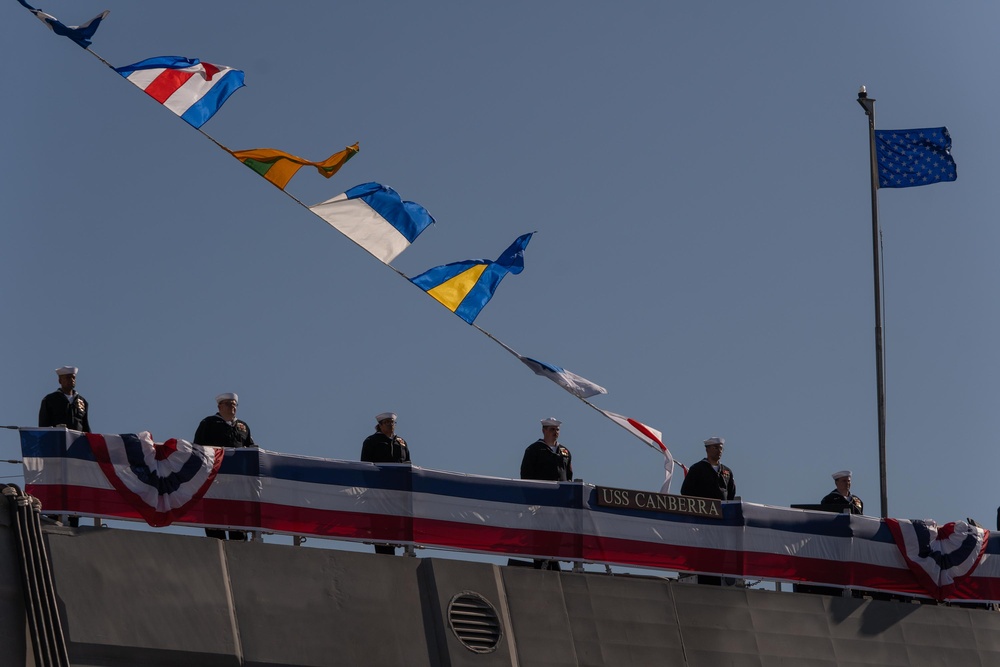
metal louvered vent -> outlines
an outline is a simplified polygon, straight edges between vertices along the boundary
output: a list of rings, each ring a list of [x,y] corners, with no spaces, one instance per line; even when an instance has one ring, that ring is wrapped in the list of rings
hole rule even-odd
[[[489,653],[495,650],[503,635],[502,628],[496,610],[482,595],[471,591],[464,591],[453,597],[448,606],[448,619],[451,629],[463,646],[476,653]]]

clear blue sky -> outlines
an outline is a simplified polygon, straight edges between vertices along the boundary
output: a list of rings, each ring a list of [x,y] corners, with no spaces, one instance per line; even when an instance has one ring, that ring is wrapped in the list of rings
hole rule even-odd
[[[368,180],[384,183],[425,206],[438,220],[394,265],[411,276],[438,264],[476,257],[494,258],[519,234],[536,230],[522,275],[507,277],[476,323],[523,354],[561,365],[610,389],[594,404],[656,426],[677,459],[689,464],[703,457],[703,438],[723,435],[740,494],[747,501],[775,505],[816,501],[833,488],[830,472],[849,467],[870,515],[879,512],[867,123],[855,93],[867,84],[882,130],[947,125],[954,140],[958,182],[880,193],[884,242],[890,515],[947,522],[970,516],[991,527],[997,505],[998,433],[997,180],[1000,8],[991,3],[599,2],[414,3],[390,2],[50,2],[40,6],[70,25],[111,9],[91,48],[117,67],[161,54],[187,56],[244,69],[247,83],[203,129],[231,149],[273,147],[318,160],[358,140],[362,151],[331,181],[303,169],[287,190],[310,205]],[[523,448],[540,435],[539,418],[559,416],[578,478],[608,486],[657,490],[663,478],[659,455],[517,360],[253,173],[68,40],[53,35],[13,0],[0,3],[5,163],[0,230],[0,424],[34,425],[40,397],[56,388],[55,367],[79,365],[78,389],[90,402],[94,430],[190,439],[222,390],[240,393],[240,411],[261,447],[280,452],[354,460],[377,412],[394,410],[417,465],[482,475],[516,476]],[[2,458],[20,456],[15,431],[0,431]]]

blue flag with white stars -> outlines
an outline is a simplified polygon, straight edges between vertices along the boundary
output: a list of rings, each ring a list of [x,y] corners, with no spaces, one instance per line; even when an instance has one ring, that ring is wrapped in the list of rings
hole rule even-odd
[[[900,188],[920,186],[941,182],[955,181],[957,177],[957,167],[951,155],[951,137],[946,127],[902,130],[875,130],[875,136],[880,188]]]

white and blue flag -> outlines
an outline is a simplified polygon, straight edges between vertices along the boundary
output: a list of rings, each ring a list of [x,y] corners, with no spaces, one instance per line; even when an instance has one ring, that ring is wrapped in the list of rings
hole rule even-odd
[[[356,186],[333,198],[308,208],[314,213],[384,263],[388,264],[406,249],[434,220],[424,207],[414,202],[402,200],[392,188],[373,182]]]
[[[518,358],[536,374],[548,378],[572,394],[580,398],[586,398],[601,394],[608,394],[607,390],[603,387],[563,368],[517,354]]]
[[[52,15],[33,7],[23,0],[18,0],[19,3],[31,12],[51,30],[58,35],[67,37],[83,48],[87,48],[92,44],[91,39],[102,21],[111,12],[107,10],[79,26],[67,26]]]

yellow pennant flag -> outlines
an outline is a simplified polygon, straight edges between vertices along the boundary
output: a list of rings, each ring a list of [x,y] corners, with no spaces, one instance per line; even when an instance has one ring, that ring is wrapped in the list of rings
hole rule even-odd
[[[359,145],[356,143],[320,162],[310,161],[276,149],[264,148],[236,151],[230,151],[232,155],[276,186],[283,190],[290,180],[302,166],[308,165],[316,167],[319,173],[329,179],[355,154],[359,151]]]

